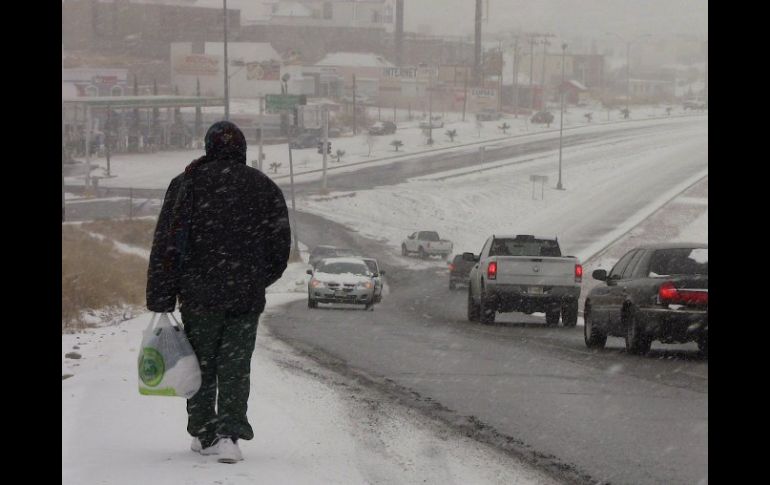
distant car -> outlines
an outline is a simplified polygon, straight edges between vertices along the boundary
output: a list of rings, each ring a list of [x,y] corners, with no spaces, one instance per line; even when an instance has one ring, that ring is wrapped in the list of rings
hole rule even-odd
[[[432,128],[434,129],[439,128],[443,128],[444,124],[443,119],[439,116],[434,116],[432,121],[430,122],[427,120],[421,121],[419,124],[419,128],[423,129]]]
[[[475,262],[465,260],[462,254],[456,254],[452,260],[448,262],[449,272],[449,289],[452,290],[456,289],[457,285],[468,285],[469,281],[469,277],[471,270],[475,265]]]
[[[365,262],[360,258],[328,258],[321,261],[314,270],[307,270],[307,274],[312,275],[308,285],[308,307],[312,309],[317,308],[319,303],[333,303],[364,304],[366,310],[372,310],[375,302],[375,282],[373,278],[373,274]]]
[[[551,124],[554,120],[554,115],[547,111],[539,111],[532,116],[530,120],[532,123],[541,124]]]
[[[684,110],[702,110],[706,109],[706,102],[702,99],[697,98],[695,99],[691,99],[683,101],[683,106]]]
[[[595,270],[592,274],[594,279],[604,281],[605,285],[595,287],[586,298],[584,309],[584,338],[587,348],[604,348],[608,336],[625,337],[626,352],[643,355],[649,351],[654,340],[664,343],[681,343],[696,341],[702,354],[708,354],[708,248],[706,244],[678,243],[641,246],[630,250],[617,262],[609,273],[602,269]]]
[[[325,258],[353,256],[354,252],[349,249],[326,245],[319,245],[312,250],[309,257],[309,264],[314,268],[319,262]]]
[[[448,240],[442,240],[436,231],[419,231],[412,234],[402,241],[402,255],[406,256],[412,253],[416,253],[423,259],[433,255],[439,255],[446,258],[453,251],[453,243]]]
[[[366,263],[370,270],[373,274],[373,278],[375,283],[374,303],[380,303],[382,299],[383,284],[383,280],[382,276],[385,276],[385,271],[380,269],[379,265],[377,260],[373,258],[364,257],[360,258]]]
[[[493,109],[483,109],[482,111],[476,114],[476,119],[480,121],[495,121],[501,119],[501,114],[497,110]]]
[[[392,134],[396,132],[397,127],[395,123],[388,121],[383,122],[376,122],[370,127],[368,131],[370,135],[381,135]]]
[[[292,149],[313,148],[318,146],[318,143],[322,141],[320,135],[313,133],[304,133],[299,135],[298,135],[292,139],[289,144]]]

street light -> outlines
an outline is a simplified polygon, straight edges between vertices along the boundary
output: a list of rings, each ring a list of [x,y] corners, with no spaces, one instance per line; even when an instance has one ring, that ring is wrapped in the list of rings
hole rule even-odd
[[[626,67],[626,113],[629,113],[630,87],[630,50],[631,44],[642,38],[650,37],[650,34],[645,34],[638,36],[630,41],[628,41],[623,37],[616,33],[612,32],[606,32],[607,35],[614,35],[626,44],[626,56],[627,60]]]
[[[563,125],[564,104],[565,78],[565,56],[567,45],[568,44],[564,43],[561,45],[562,51],[562,76],[560,90],[560,124],[559,147],[559,170],[557,188],[559,190],[564,190],[562,183],[562,147]]]

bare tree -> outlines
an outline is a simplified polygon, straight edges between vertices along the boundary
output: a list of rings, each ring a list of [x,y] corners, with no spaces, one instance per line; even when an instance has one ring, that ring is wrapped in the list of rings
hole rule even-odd
[[[395,148],[395,151],[398,151],[399,147],[403,146],[403,142],[399,140],[394,140],[389,144]]]

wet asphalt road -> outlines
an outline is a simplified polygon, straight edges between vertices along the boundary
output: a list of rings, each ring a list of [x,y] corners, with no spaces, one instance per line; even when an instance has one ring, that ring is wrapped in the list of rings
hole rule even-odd
[[[435,268],[416,271],[402,268],[379,242],[366,240],[334,224],[312,216],[304,215],[299,218],[307,244],[324,243],[350,247],[379,256],[386,270],[389,293],[373,312],[363,312],[360,307],[325,306],[311,311],[304,301],[287,306],[286,312],[264,318],[273,335],[297,345],[324,360],[340,362],[354,372],[385,378],[453,410],[459,416],[473,416],[503,434],[522,441],[537,452],[556,457],[555,463],[573,466],[596,483],[697,483],[707,477],[708,385],[708,363],[698,355],[696,345],[665,346],[655,343],[651,353],[644,357],[626,355],[622,339],[610,338],[605,351],[589,351],[583,343],[582,328],[545,328],[543,317],[516,313],[499,315],[497,326],[484,326],[466,321],[466,290],[449,291],[444,263],[436,259]]]

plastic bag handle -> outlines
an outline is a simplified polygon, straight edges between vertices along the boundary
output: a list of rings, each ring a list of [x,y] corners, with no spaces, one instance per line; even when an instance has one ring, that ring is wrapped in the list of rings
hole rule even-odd
[[[173,312],[169,313],[169,314],[175,325],[172,325],[178,328],[176,329],[184,329],[184,327],[182,323],[178,320],[176,318]]]
[[[153,313],[153,314],[148,325],[145,330],[148,331],[154,328],[154,326],[157,320],[159,314],[154,312]]]

